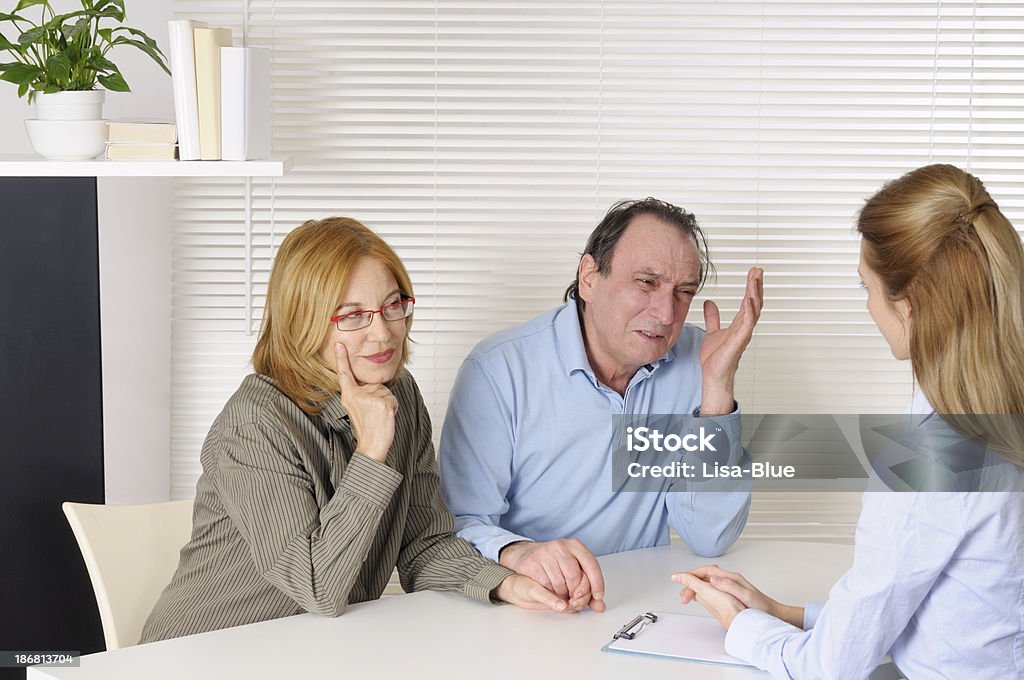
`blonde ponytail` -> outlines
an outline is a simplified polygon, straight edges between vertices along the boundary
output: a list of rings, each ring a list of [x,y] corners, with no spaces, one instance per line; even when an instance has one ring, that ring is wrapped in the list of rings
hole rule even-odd
[[[1017,233],[977,178],[951,165],[932,165],[915,170],[892,182],[867,201],[859,216],[858,229],[865,241],[865,257],[869,266],[880,276],[891,301],[906,299],[911,307],[910,356],[915,377],[931,405],[965,435],[979,437],[1019,465],[1024,465],[1024,418],[995,416],[1024,414],[1024,247]]]

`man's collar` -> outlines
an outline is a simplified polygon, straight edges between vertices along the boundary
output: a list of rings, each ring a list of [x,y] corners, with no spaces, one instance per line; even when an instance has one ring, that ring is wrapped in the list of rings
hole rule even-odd
[[[585,349],[581,325],[575,301],[571,300],[560,309],[555,318],[554,328],[557,342],[556,346],[561,356],[566,374],[571,375],[574,371],[581,370],[593,376],[593,373]]]

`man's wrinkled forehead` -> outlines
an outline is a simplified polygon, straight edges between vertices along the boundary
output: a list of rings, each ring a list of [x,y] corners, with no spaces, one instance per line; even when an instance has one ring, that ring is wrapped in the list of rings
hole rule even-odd
[[[662,281],[667,280],[675,285],[699,285],[701,262],[696,236],[692,233],[686,233],[671,223],[652,215],[637,215],[626,228],[613,249],[606,274],[623,272],[630,275],[648,274]]]

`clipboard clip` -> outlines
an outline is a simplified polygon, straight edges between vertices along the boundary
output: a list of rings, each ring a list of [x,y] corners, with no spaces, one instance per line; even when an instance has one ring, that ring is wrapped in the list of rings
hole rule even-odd
[[[654,623],[658,621],[658,616],[650,611],[639,615],[625,625],[613,636],[613,640],[623,639],[632,640],[650,623]]]

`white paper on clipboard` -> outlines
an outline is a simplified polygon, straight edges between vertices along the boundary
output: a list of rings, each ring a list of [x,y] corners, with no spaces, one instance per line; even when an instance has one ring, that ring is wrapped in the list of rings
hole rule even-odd
[[[754,668],[749,664],[724,652],[725,632],[713,618],[665,612],[649,612],[640,615],[621,629],[616,638],[603,647],[601,651],[662,657],[696,662]]]

